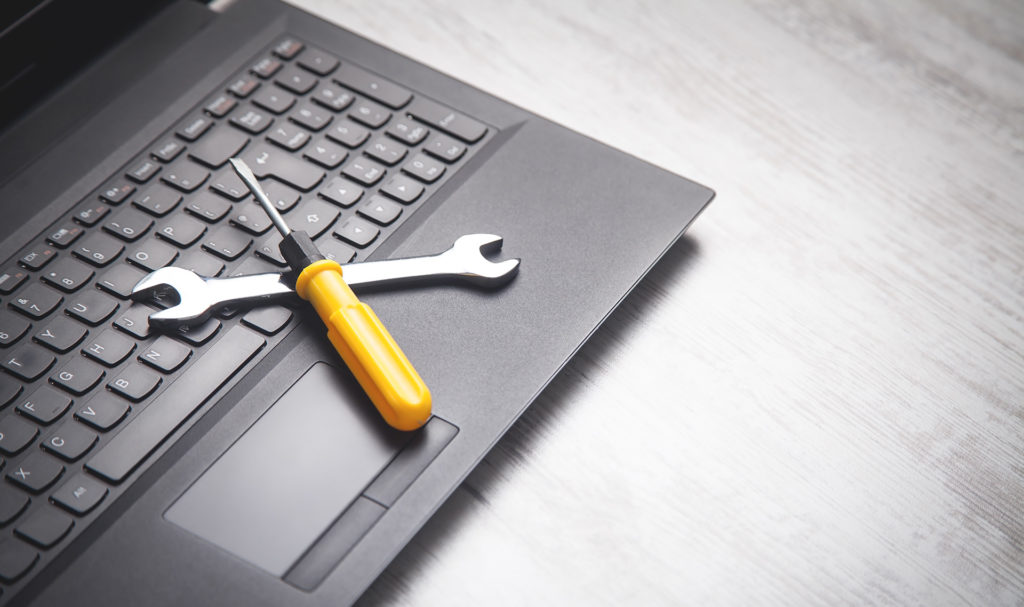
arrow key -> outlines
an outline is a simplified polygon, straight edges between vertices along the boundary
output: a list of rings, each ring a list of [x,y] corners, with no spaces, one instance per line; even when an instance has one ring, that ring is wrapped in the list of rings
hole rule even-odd
[[[359,217],[352,217],[342,224],[341,227],[334,232],[335,236],[353,245],[361,248],[365,247],[374,241],[379,234],[379,230],[371,223]]]
[[[424,191],[424,187],[409,177],[401,174],[392,178],[382,187],[381,191],[385,194],[405,204],[408,204],[416,200]]]
[[[402,206],[391,200],[379,195],[373,195],[362,205],[357,210],[358,214],[380,225],[385,226],[395,221],[400,215],[402,211]]]

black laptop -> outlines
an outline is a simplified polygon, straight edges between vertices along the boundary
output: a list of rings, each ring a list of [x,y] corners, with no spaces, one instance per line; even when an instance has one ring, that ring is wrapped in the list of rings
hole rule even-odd
[[[195,0],[144,2],[129,0],[6,0],[0,23],[0,212],[0,605],[336,605],[353,603],[712,198],[711,190],[574,133],[276,0],[239,0],[219,15]],[[497,234],[505,240],[495,259],[522,258],[519,274],[500,289],[432,283],[362,292],[432,390],[434,415],[416,431],[400,432],[386,425],[325,337],[324,327],[303,301],[259,307],[228,306],[200,325],[159,331],[146,322],[156,303],[131,300],[132,287],[147,273],[169,264],[220,277],[285,270],[275,230],[255,212],[253,199],[226,161],[234,155],[258,164],[263,186],[290,226],[308,231],[325,254],[343,264],[438,253],[465,233]]]

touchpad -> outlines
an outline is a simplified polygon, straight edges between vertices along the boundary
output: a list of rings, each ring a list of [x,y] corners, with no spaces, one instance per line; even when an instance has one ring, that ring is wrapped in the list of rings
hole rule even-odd
[[[234,554],[278,576],[282,576],[360,494],[412,436],[387,426],[345,371],[317,362],[263,415],[167,510],[165,518]]]

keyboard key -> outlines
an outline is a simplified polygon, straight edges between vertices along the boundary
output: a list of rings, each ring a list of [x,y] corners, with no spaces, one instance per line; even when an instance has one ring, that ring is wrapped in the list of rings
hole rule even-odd
[[[386,172],[386,168],[375,162],[366,158],[358,157],[350,161],[342,171],[342,174],[365,186],[371,186],[377,183],[383,178]]]
[[[85,337],[87,330],[77,322],[65,316],[57,316],[43,329],[37,332],[34,337],[35,341],[58,353],[64,353],[69,351],[73,348]]]
[[[51,261],[55,257],[57,253],[56,249],[47,245],[37,245],[21,252],[18,262],[29,270],[39,270]]]
[[[308,191],[315,187],[324,177],[323,170],[310,163],[300,160],[277,148],[266,144],[258,144],[242,156],[258,178],[262,178],[270,176],[286,184],[303,191]]]
[[[107,385],[110,390],[134,402],[138,402],[153,392],[162,380],[160,376],[146,369],[137,363],[131,363],[120,371]]]
[[[138,360],[164,373],[170,373],[176,370],[188,360],[192,353],[191,349],[176,342],[166,336],[159,336],[155,342],[141,351]]]
[[[305,71],[289,66],[282,70],[275,78],[275,82],[282,87],[298,95],[303,95],[313,89],[318,83],[318,79]]]
[[[412,98],[412,94],[407,90],[385,79],[364,70],[350,63],[344,63],[333,78],[338,83],[395,109],[399,108],[407,104]]]
[[[115,216],[103,225],[104,230],[125,241],[132,242],[143,236],[152,226],[154,221],[151,217],[135,209],[128,208],[122,210]]]
[[[242,205],[239,210],[232,218],[231,223],[236,226],[249,233],[255,235],[260,235],[264,233],[273,226],[269,217],[257,203],[253,202],[249,202]]]
[[[279,247],[282,238],[276,231],[271,233],[269,238],[256,246],[255,252],[258,257],[279,267],[286,267],[287,263],[280,252]]]
[[[327,75],[337,67],[339,63],[338,59],[322,50],[311,47],[304,50],[298,60],[298,64],[308,70],[321,76]]]
[[[148,272],[128,264],[115,264],[98,278],[97,285],[99,288],[121,299],[128,299],[131,295],[132,289]]]
[[[35,511],[15,528],[15,534],[41,548],[50,548],[58,542],[70,531],[75,521],[63,513],[52,507],[44,507]]]
[[[9,583],[14,583],[30,570],[39,557],[39,553],[24,543],[13,538],[0,539],[0,580]]]
[[[28,273],[19,267],[16,266],[5,269],[0,275],[0,294],[9,294],[19,287],[28,278]]]
[[[351,148],[356,148],[369,138],[370,132],[365,128],[347,119],[344,119],[334,125],[334,127],[327,131],[326,136],[335,141]]]
[[[228,381],[265,346],[265,340],[244,327],[234,327],[210,348],[192,367],[197,371],[174,383],[135,417],[124,430],[112,438],[87,462],[86,467],[90,472],[115,483],[120,483],[148,457],[155,449]]]
[[[41,386],[28,396],[22,399],[16,408],[18,412],[42,425],[48,425],[60,417],[71,406],[71,399],[65,395],[48,386]]]
[[[250,138],[237,130],[224,127],[217,127],[206,137],[189,151],[189,156],[195,160],[211,168],[217,168],[225,164],[228,159],[238,154],[249,142]]]
[[[12,374],[26,381],[33,381],[46,373],[56,360],[54,356],[41,348],[30,344],[24,344],[12,353],[4,357],[3,367]]]
[[[183,139],[190,142],[198,140],[208,130],[213,126],[214,121],[207,116],[199,115],[186,120],[179,127],[176,134]]]
[[[7,311],[0,311],[0,346],[5,347],[9,346],[22,338],[31,326],[29,322]]]
[[[302,205],[289,219],[289,225],[293,230],[304,231],[312,238],[317,238],[330,228],[340,215],[340,211],[336,207],[321,200],[310,200]]]
[[[290,114],[290,120],[313,131],[319,131],[330,123],[333,118],[333,116],[322,108],[308,104],[304,104]]]
[[[129,181],[120,180],[108,184],[100,193],[100,198],[109,203],[114,204],[120,204],[137,189]]]
[[[98,439],[97,435],[79,423],[70,420],[43,440],[42,448],[66,461],[72,462],[80,458],[91,449]]]
[[[310,135],[304,131],[292,125],[284,123],[280,123],[268,133],[267,138],[270,141],[289,151],[296,151],[305,145],[310,140]]]
[[[163,185],[158,184],[151,187],[134,198],[133,203],[136,207],[154,216],[159,217],[165,215],[177,207],[183,198],[181,194]]]
[[[94,509],[105,497],[109,490],[96,480],[82,473],[77,473],[52,494],[51,498],[54,503],[75,515],[82,516]]]
[[[125,360],[135,349],[135,343],[112,329],[107,329],[88,341],[82,349],[83,354],[109,367],[116,366]]]
[[[6,416],[0,419],[0,452],[10,456],[19,452],[30,444],[38,434],[38,430],[35,426],[21,418],[16,416]]]
[[[69,303],[65,309],[66,313],[73,317],[90,325],[95,326],[109,318],[117,309],[119,305],[116,301],[98,291],[88,290],[67,299]]]
[[[170,265],[178,257],[178,251],[169,245],[152,237],[134,246],[127,255],[126,260],[148,272]]]
[[[156,232],[156,236],[181,248],[187,248],[200,239],[205,233],[207,228],[203,223],[192,217],[182,214],[177,214],[169,217],[166,221]]]
[[[189,270],[201,276],[208,277],[215,277],[220,275],[225,268],[225,264],[212,256],[198,250],[185,252],[174,265]]]
[[[250,71],[263,79],[267,79],[274,75],[282,66],[282,62],[271,57],[266,57],[259,61],[250,68]]]
[[[373,195],[362,205],[357,210],[358,214],[380,225],[385,226],[394,222],[401,214],[403,209],[398,203],[379,195]]]
[[[259,134],[266,130],[274,121],[273,117],[268,113],[250,106],[244,106],[235,112],[230,120],[230,123],[251,134]]]
[[[216,318],[212,318],[198,325],[186,326],[182,326],[176,329],[174,333],[175,336],[195,346],[201,346],[208,342],[220,329],[221,323]]]
[[[190,213],[210,223],[214,223],[220,220],[232,209],[232,204],[222,197],[218,197],[208,190],[200,193],[188,203],[185,210]]]
[[[336,87],[329,85],[323,85],[316,90],[311,97],[313,101],[333,111],[338,112],[342,111],[354,101],[355,97],[348,92]]]
[[[307,149],[305,151],[303,156],[307,159],[312,161],[327,169],[333,169],[340,165],[347,157],[348,153],[341,147],[324,139],[320,139]]]
[[[125,418],[130,409],[130,405],[122,399],[112,394],[106,393],[100,393],[85,406],[80,407],[74,414],[75,419],[101,431],[106,431],[112,428]]]
[[[83,228],[71,223],[67,223],[50,234],[47,238],[47,242],[61,249],[66,248],[84,234]]]
[[[88,392],[100,382],[105,375],[105,371],[93,363],[81,357],[74,357],[58,372],[50,376],[50,381],[55,385],[75,395],[82,395]]]
[[[268,181],[264,186],[264,191],[268,198],[278,211],[283,214],[288,212],[298,203],[300,196],[298,192],[276,181]]]
[[[108,235],[99,233],[90,235],[77,247],[73,251],[73,255],[97,267],[103,267],[116,259],[124,249],[124,245]]]
[[[242,323],[269,336],[274,335],[286,326],[291,319],[293,315],[292,311],[287,308],[280,306],[262,306],[251,310],[242,317]]]
[[[159,144],[149,152],[151,156],[162,162],[167,163],[173,160],[185,149],[185,145],[179,141],[174,139],[167,139]]]
[[[409,145],[417,145],[429,135],[430,131],[424,126],[405,119],[400,119],[393,122],[386,131],[388,135]]]
[[[379,161],[388,166],[392,166],[404,159],[407,153],[407,148],[391,139],[380,137],[370,143],[364,151],[365,154]]]
[[[424,187],[402,173],[391,178],[381,189],[383,193],[403,203],[408,204],[416,200],[424,191]]]
[[[443,135],[436,135],[425,144],[424,151],[433,156],[449,164],[453,163],[463,156],[466,150],[465,146],[451,138]]]
[[[346,208],[351,206],[357,202],[363,195],[363,190],[349,181],[340,177],[335,177],[317,193],[318,195],[339,206]]]
[[[235,79],[228,87],[229,92],[236,96],[243,99],[247,97],[260,86],[260,82],[253,77],[246,74]]]
[[[104,204],[88,201],[78,205],[73,213],[73,220],[87,227],[93,226],[109,213],[110,207]]]
[[[481,123],[425,98],[421,97],[415,100],[405,111],[416,119],[425,123],[429,126],[437,128],[467,143],[474,143],[481,139],[487,131],[487,127]]]
[[[42,281],[63,291],[70,293],[76,291],[90,280],[95,273],[90,267],[72,258],[62,258],[41,275]]]
[[[126,172],[127,177],[138,183],[144,183],[148,181],[161,170],[161,166],[157,163],[148,159],[143,159]]]
[[[232,229],[226,226],[222,226],[209,234],[202,244],[203,249],[228,261],[236,259],[244,253],[252,243],[252,239],[237,230]]]
[[[375,226],[364,219],[357,217],[352,217],[345,221],[334,233],[335,236],[357,247],[361,248],[365,247],[374,241],[379,234],[379,230]]]
[[[350,247],[333,238],[328,238],[317,243],[319,249],[324,256],[340,264],[345,264],[350,262],[356,257],[356,250]]]
[[[18,295],[10,300],[8,305],[12,308],[33,319],[38,319],[46,316],[62,303],[63,297],[55,291],[39,283],[33,283],[24,288]]]
[[[372,128],[377,128],[381,126],[389,120],[392,113],[382,106],[366,100],[358,100],[349,110],[348,115],[353,119],[363,124]]]
[[[5,484],[0,486],[0,526],[6,526],[21,514],[30,503],[30,499],[22,492],[16,490]]]
[[[296,100],[295,96],[276,86],[268,86],[254,96],[252,102],[259,107],[275,114],[280,114],[288,110],[294,105]]]
[[[151,333],[151,329],[148,322],[148,318],[152,310],[146,306],[132,303],[128,308],[121,311],[115,318],[113,325],[120,330],[139,339],[146,339]]]
[[[294,58],[297,54],[303,50],[304,44],[292,38],[285,38],[274,47],[273,52],[277,56],[287,60]]]
[[[161,181],[183,192],[188,193],[195,191],[198,188],[209,178],[210,174],[208,171],[196,164],[185,160],[180,160],[169,166],[162,176]],[[206,143],[211,139],[207,138],[200,144],[195,147],[199,147]]]
[[[231,200],[236,201],[243,199],[250,194],[249,190],[235,173],[231,167],[227,167],[216,174],[211,181],[210,188],[219,194]]]
[[[419,153],[403,166],[402,170],[425,183],[433,183],[443,175],[446,169],[444,165],[433,159],[421,153]]]
[[[224,116],[229,112],[237,105],[237,101],[226,95],[222,94],[209,101],[204,107],[204,111],[213,117],[220,118]]]
[[[0,374],[0,409],[4,408],[11,402],[21,393],[22,389],[20,382],[6,375]]]
[[[51,485],[60,477],[65,467],[52,457],[44,453],[38,451],[27,456],[20,465],[11,467],[7,474],[8,480],[33,493],[40,493]]]

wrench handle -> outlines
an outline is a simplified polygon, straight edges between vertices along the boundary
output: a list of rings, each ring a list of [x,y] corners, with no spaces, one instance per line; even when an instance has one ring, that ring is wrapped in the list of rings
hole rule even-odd
[[[431,411],[431,398],[429,389],[390,334],[369,306],[359,301],[342,277],[342,268],[334,261],[322,260],[310,264],[300,273],[296,285],[297,295],[311,302],[327,328],[328,338],[388,424],[402,430],[413,430],[420,427],[429,419]]]

